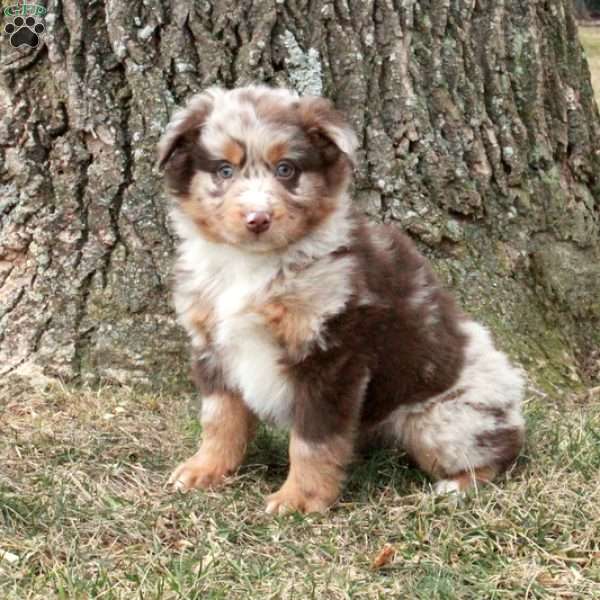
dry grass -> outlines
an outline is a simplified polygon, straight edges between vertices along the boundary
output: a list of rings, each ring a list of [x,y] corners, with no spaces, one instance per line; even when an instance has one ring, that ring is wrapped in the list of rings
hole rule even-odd
[[[592,84],[597,99],[600,104],[600,27],[580,27],[579,32],[580,38],[585,50],[589,65],[592,77]]]
[[[4,600],[57,599],[259,599],[442,598],[600,598],[600,410],[597,390],[584,402],[555,402],[539,393],[528,400],[529,448],[507,479],[462,501],[430,496],[428,481],[399,454],[381,451],[356,465],[341,503],[326,516],[269,518],[263,511],[263,497],[283,481],[287,465],[284,434],[262,430],[244,469],[222,493],[172,494],[163,487],[170,468],[193,451],[199,428],[188,399],[113,389],[78,391],[55,387],[42,392],[21,392],[13,387],[0,402],[0,596]],[[374,571],[371,564],[386,544],[391,544],[382,556],[391,562]]]

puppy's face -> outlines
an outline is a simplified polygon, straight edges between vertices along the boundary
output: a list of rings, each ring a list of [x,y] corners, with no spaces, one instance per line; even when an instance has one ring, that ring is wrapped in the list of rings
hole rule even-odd
[[[228,91],[214,88],[192,98],[185,109],[176,114],[161,141],[159,155],[170,191],[187,217],[196,225],[199,233],[209,240],[241,247],[251,252],[266,252],[282,249],[305,236],[322,222],[345,201],[344,194],[350,180],[352,155],[356,144],[355,135],[327,100],[313,97],[301,99],[291,92],[263,87],[249,87]]]

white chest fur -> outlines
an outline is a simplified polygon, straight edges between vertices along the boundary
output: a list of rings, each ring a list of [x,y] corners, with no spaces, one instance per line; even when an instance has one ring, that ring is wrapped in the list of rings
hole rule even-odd
[[[212,344],[218,355],[227,382],[232,388],[240,390],[245,401],[260,418],[288,426],[292,417],[293,385],[281,367],[282,350],[270,333],[261,317],[251,309],[256,297],[263,293],[278,272],[279,264],[275,257],[241,253],[233,248],[209,243],[196,237],[183,242],[177,266],[187,274],[178,282],[175,292],[175,305],[180,320],[190,334],[197,350],[202,351],[204,341],[187,317],[191,308],[200,297],[209,302],[213,315]]]
[[[281,366],[282,350],[273,337],[261,317],[250,309],[253,301],[267,286],[277,273],[276,269],[267,261],[266,263],[247,265],[251,270],[235,268],[227,285],[216,299],[215,306],[216,327],[215,342],[219,350],[228,382],[236,388],[241,390],[244,400],[259,417],[286,426],[291,422],[293,403],[293,385]]]
[[[177,266],[184,274],[177,282],[175,293],[175,307],[180,321],[189,332],[196,350],[202,352],[206,342],[190,317],[196,302],[209,303],[212,314],[211,342],[216,351],[227,382],[231,387],[239,390],[248,406],[261,418],[282,425],[290,425],[293,410],[294,384],[282,366],[283,350],[260,315],[252,309],[258,299],[267,300],[269,287],[277,277],[276,289],[280,292],[288,286],[303,295],[315,309],[311,311],[314,317],[315,340],[324,319],[342,309],[351,294],[350,274],[353,264],[351,259],[338,260],[335,264],[327,255],[344,241],[347,229],[334,221],[316,240],[310,240],[310,250],[314,251],[319,243],[319,254],[326,255],[302,275],[291,275],[289,281],[281,278],[287,258],[274,254],[252,254],[227,245],[212,243],[198,236],[189,222],[175,215],[174,221],[181,239]],[[306,252],[308,243],[297,249],[296,256]]]

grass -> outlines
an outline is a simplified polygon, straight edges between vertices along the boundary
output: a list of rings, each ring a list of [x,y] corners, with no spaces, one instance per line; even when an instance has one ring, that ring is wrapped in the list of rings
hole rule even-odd
[[[587,57],[592,77],[592,85],[594,89],[597,100],[600,105],[600,27],[580,27],[579,32],[580,38],[586,52]]]
[[[262,429],[245,466],[224,491],[175,495],[163,486],[170,469],[194,450],[199,431],[191,399],[124,389],[74,390],[54,385],[44,391],[7,389],[0,402],[0,597],[4,600],[57,599],[321,599],[414,598],[419,599],[600,598],[600,390],[592,390],[587,398],[567,398],[557,402],[538,392],[530,395],[526,407],[529,428],[528,448],[514,470],[501,482],[459,501],[431,496],[428,481],[398,453],[382,450],[356,464],[340,503],[327,515],[268,517],[263,511],[263,498],[284,480],[286,469],[286,442],[284,434]],[[372,562],[387,543],[396,551],[390,563],[375,571]]]

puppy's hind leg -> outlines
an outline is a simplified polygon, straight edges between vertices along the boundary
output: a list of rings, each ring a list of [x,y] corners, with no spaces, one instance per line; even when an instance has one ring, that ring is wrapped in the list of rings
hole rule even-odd
[[[436,482],[433,488],[434,493],[438,495],[457,493],[463,492],[481,483],[489,483],[498,475],[498,468],[491,466],[487,466],[456,474],[446,479],[441,479]]]
[[[438,481],[435,487],[437,493],[457,492],[464,491],[476,484],[488,482],[504,471],[517,457],[524,441],[524,423],[521,411],[521,403],[524,382],[520,372],[510,365],[505,355],[495,349],[488,333],[482,326],[468,321],[462,325],[468,338],[463,369],[455,385],[444,393],[428,400],[418,409],[403,415],[394,428],[408,452],[423,469]]]
[[[440,404],[431,405],[425,412],[410,415],[404,423],[402,441],[407,451],[422,469],[437,481],[434,488],[435,493],[463,492],[476,485],[489,482],[506,469],[517,457],[523,442],[523,427],[520,415],[500,409],[487,410],[481,406],[473,405],[460,397]]]

